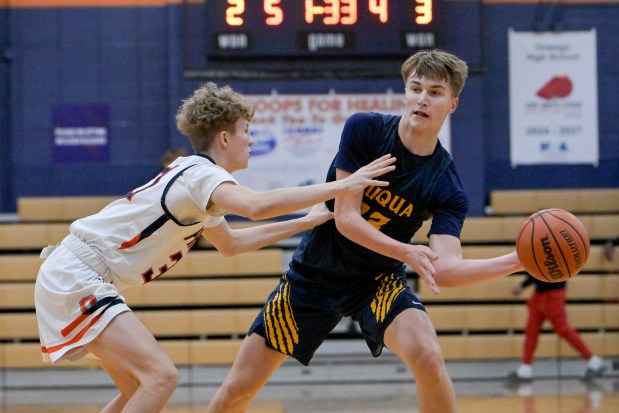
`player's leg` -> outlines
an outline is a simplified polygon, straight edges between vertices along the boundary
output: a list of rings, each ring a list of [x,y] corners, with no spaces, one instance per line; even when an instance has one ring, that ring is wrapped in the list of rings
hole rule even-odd
[[[247,407],[267,382],[272,375],[289,356],[266,347],[264,338],[257,334],[250,334],[243,342],[229,374],[216,392],[207,409],[208,413],[224,412],[229,413],[245,412]]]
[[[536,350],[542,325],[546,318],[543,311],[539,308],[542,304],[538,293],[534,293],[534,296],[527,302],[528,316],[524,331],[525,333],[525,340],[523,350],[522,363],[526,365],[531,365],[533,361],[535,350]]]
[[[409,308],[398,314],[385,330],[384,337],[384,345],[393,352],[408,366],[416,380],[418,403],[420,413],[455,413],[457,409],[456,398],[452,383],[447,371],[435,330],[427,314],[423,311],[416,308]]]
[[[179,376],[174,364],[152,335],[131,312],[124,312],[114,318],[97,338],[84,346],[87,350],[99,358],[111,371],[115,372],[117,378],[121,377],[124,388],[129,394],[131,386],[127,384],[128,377],[134,377],[137,382],[137,386],[124,406],[123,413],[157,412],[161,411],[174,391],[179,381]]]
[[[565,289],[561,289],[551,291],[547,293],[549,297],[546,311],[547,317],[551,323],[554,331],[562,338],[568,342],[582,357],[588,361],[587,367],[584,378],[589,379],[601,376],[607,368],[601,358],[593,354],[576,329],[573,328],[569,323],[566,310],[566,293]]]
[[[545,317],[542,306],[543,300],[542,296],[538,293],[534,293],[531,299],[527,301],[528,316],[524,330],[525,334],[525,340],[523,346],[523,352],[521,358],[521,363],[516,370],[509,373],[508,378],[515,381],[531,381],[533,378],[533,369],[532,365],[535,351],[537,347],[539,336],[543,322],[545,321]]]
[[[291,355],[307,366],[316,350],[341,319],[341,313],[333,308],[339,299],[328,296],[335,288],[317,291],[313,283],[311,290],[302,283],[291,281],[292,269],[280,281],[278,285],[272,292],[262,310],[250,328],[248,333],[234,362],[230,373],[216,393],[208,408],[209,413],[221,412],[230,413],[244,412],[246,408],[281,364]],[[299,273],[294,277],[302,277]]]
[[[98,361],[104,371],[111,377],[120,391],[120,394],[105,406],[101,411],[101,413],[112,413],[121,412],[127,402],[137,390],[139,383],[136,378],[130,376],[124,371],[119,370],[111,366],[100,360]]]
[[[553,329],[560,337],[564,339],[575,349],[580,353],[583,358],[588,359],[592,357],[592,353],[583,341],[577,331],[569,325],[565,304],[566,306],[565,289],[547,291],[548,299],[546,311],[548,320],[551,322]]]

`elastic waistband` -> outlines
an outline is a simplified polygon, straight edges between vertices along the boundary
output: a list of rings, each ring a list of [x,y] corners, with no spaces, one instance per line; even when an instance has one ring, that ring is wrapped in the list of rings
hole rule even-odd
[[[110,269],[96,253],[95,251],[73,234],[70,234],[62,240],[61,244],[73,252],[80,260],[103,278],[105,282],[112,283],[112,274]]]

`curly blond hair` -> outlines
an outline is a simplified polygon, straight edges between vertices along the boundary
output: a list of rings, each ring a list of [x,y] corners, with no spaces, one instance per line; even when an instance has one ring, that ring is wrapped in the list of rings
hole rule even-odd
[[[254,115],[254,106],[245,100],[242,95],[228,86],[220,87],[212,82],[207,82],[194,92],[190,97],[183,101],[176,114],[176,123],[178,130],[189,138],[194,151],[198,153],[206,151],[210,146],[215,135],[221,131],[228,131],[233,132],[236,121],[241,117],[251,121]]]

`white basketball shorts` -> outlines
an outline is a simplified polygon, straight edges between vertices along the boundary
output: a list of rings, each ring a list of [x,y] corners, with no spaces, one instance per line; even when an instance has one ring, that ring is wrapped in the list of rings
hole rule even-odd
[[[69,235],[57,246],[44,249],[40,257],[46,258],[39,271],[35,286],[35,305],[43,360],[54,363],[61,359],[76,360],[88,354],[83,346],[95,339],[115,316],[126,311],[131,311],[116,288],[111,282],[111,273],[95,252],[75,236]]]

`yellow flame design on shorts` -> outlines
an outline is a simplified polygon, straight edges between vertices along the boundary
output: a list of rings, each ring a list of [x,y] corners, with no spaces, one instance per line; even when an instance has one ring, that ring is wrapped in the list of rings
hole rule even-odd
[[[371,304],[371,309],[378,322],[383,322],[397,296],[404,290],[401,279],[392,274],[388,276],[383,278],[376,294],[376,295]],[[382,274],[379,278],[384,276]]]
[[[292,309],[290,305],[290,284],[286,281],[280,285],[279,290],[273,299],[268,302],[264,313],[265,329],[268,340],[273,347],[284,354],[290,355],[293,353],[294,347],[299,342],[298,327],[293,315]]]

